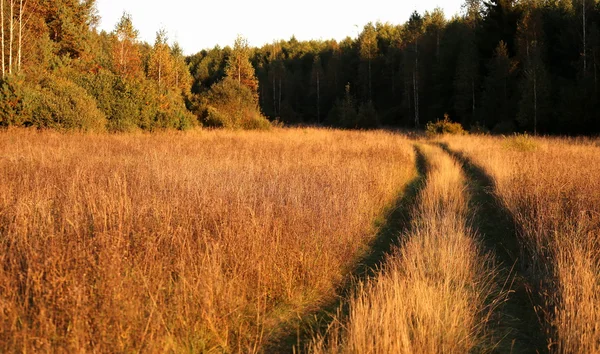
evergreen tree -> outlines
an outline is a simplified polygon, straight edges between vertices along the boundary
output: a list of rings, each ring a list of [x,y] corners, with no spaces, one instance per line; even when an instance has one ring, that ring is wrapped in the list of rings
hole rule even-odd
[[[366,97],[370,102],[372,99],[372,63],[378,53],[377,33],[375,28],[372,23],[368,23],[364,28],[361,34],[358,39],[359,45],[359,53],[361,61],[366,64],[367,68],[367,80],[366,78],[367,86],[367,93]]]
[[[523,126],[532,128],[534,133],[537,134],[539,122],[546,119],[549,89],[549,83],[543,57],[544,57],[543,23],[540,11],[535,0],[529,2],[529,5],[524,16],[519,25],[518,32],[519,56],[521,59],[523,74],[521,81],[521,99],[519,103],[518,120]]]
[[[321,123],[321,86],[323,81],[324,75],[320,57],[317,53],[314,58],[311,73],[311,91],[315,94],[316,98],[317,123]]]
[[[404,29],[405,43],[404,65],[405,79],[405,103],[410,113],[411,109],[414,116],[414,127],[420,127],[420,111],[419,96],[420,92],[419,85],[420,81],[419,70],[419,42],[423,32],[423,19],[420,14],[414,11]]]
[[[514,117],[514,112],[512,100],[512,74],[514,70],[514,65],[509,57],[507,45],[501,40],[496,49],[495,56],[491,59],[488,65],[488,74],[485,79],[482,105],[481,124],[488,128],[492,128],[502,122],[512,121]]]

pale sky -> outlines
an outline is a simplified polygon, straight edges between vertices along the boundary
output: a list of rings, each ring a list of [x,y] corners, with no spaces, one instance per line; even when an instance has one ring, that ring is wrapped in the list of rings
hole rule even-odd
[[[400,24],[405,22],[415,9],[422,14],[427,10],[431,11],[436,7],[442,7],[448,19],[460,11],[460,7],[464,0],[415,0],[411,1],[395,0],[302,0],[293,2],[280,0],[256,0],[252,1],[234,0],[224,1],[162,0],[96,0],[97,7],[101,20],[99,30],[112,31],[124,11],[131,13],[134,25],[139,31],[141,40],[153,44],[157,30],[163,28],[167,30],[170,43],[178,41],[186,54],[192,54],[204,49],[211,48],[218,44],[222,47],[233,44],[238,33],[247,38],[251,46],[259,46],[281,39],[287,40],[294,34],[298,40],[323,39],[333,39],[340,40],[348,36],[354,38],[366,23],[379,21]]]

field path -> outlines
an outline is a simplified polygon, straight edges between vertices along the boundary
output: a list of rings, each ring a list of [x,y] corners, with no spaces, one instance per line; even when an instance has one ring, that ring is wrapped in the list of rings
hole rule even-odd
[[[479,234],[485,248],[493,253],[499,263],[500,279],[507,279],[507,285],[511,290],[510,296],[499,310],[500,316],[498,325],[501,329],[510,330],[510,334],[505,337],[498,347],[503,349],[510,348],[511,353],[544,353],[548,351],[546,347],[546,338],[541,328],[541,321],[535,309],[541,302],[536,297],[537,292],[527,275],[526,257],[518,243],[517,237],[518,233],[517,225],[511,214],[496,196],[494,180],[482,169],[461,153],[451,150],[446,144],[440,143],[440,147],[461,164],[466,177],[471,197],[469,204],[469,208],[473,225]]]
[[[306,352],[306,348],[315,334],[325,332],[330,324],[336,317],[340,308],[344,312],[348,310],[348,300],[358,284],[376,275],[387,254],[391,251],[392,247],[399,244],[398,235],[403,235],[410,226],[411,213],[418,196],[426,181],[425,160],[419,149],[415,146],[417,176],[407,185],[395,202],[381,225],[368,253],[357,262],[353,271],[348,274],[338,291],[336,298],[332,301],[307,314],[296,323],[296,328],[288,328],[285,335],[275,342],[266,346],[264,353],[301,353]]]

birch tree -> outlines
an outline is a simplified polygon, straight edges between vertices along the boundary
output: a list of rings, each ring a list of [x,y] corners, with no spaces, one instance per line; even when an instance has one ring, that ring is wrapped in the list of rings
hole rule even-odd
[[[24,18],[27,8],[27,0],[9,0],[7,4],[4,0],[0,0],[0,17],[1,55],[2,59],[1,61],[2,79],[9,75],[20,73],[22,69],[23,47],[23,31],[28,18]],[[6,7],[8,4],[8,10]]]

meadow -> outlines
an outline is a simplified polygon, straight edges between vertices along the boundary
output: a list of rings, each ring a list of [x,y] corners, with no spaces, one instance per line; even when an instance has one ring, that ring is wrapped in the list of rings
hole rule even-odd
[[[537,299],[532,305],[536,307],[547,338],[546,343],[550,352],[567,353],[600,353],[600,145],[596,139],[536,138],[521,135],[507,138],[475,137],[448,137],[443,140],[449,147],[466,155],[487,172],[492,178],[496,187],[495,193],[513,216],[519,228],[518,236],[521,244],[520,266],[524,269],[534,285],[532,298]]]
[[[377,234],[376,220],[381,219],[416,174],[413,146],[404,136],[383,132],[347,132],[307,129],[295,129],[270,132],[203,131],[183,133],[104,135],[8,130],[0,135],[0,352],[58,351],[63,352],[257,352],[299,318],[335,296],[335,290]]]
[[[177,352],[250,353],[273,352],[351,353],[426,353],[505,352],[600,353],[600,143],[589,139],[475,136],[409,137],[398,132],[280,128],[257,132],[206,130],[156,133],[100,134],[8,129],[0,134],[0,352]],[[364,258],[372,252],[381,230],[395,225],[389,251],[371,265]],[[359,278],[355,271],[360,266],[372,268],[371,276]],[[400,206],[411,210],[405,218],[394,214]],[[495,221],[495,212],[508,214],[509,221]],[[531,310],[535,318],[525,318],[522,305]],[[295,344],[280,340],[298,334]],[[313,323],[316,317],[328,319],[326,325]],[[329,305],[338,302],[340,308],[332,314]],[[514,239],[516,249],[504,245]],[[350,292],[341,289],[351,283]]]

